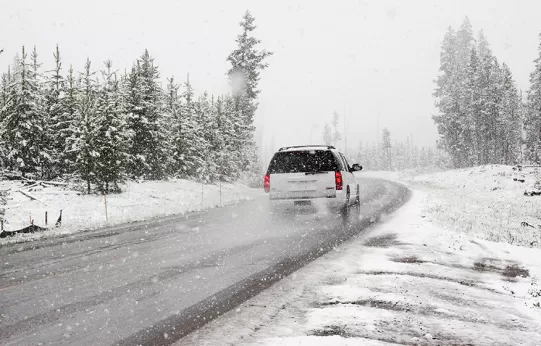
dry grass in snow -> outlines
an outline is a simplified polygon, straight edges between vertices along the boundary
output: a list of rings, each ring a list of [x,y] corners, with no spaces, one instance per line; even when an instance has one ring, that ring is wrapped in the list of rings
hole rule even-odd
[[[424,174],[418,171],[382,172],[364,172],[364,176],[400,181],[413,188],[426,192],[429,200],[424,208],[424,216],[443,228],[475,236],[482,239],[513,244],[530,247],[541,247],[541,196],[526,196],[525,192],[540,191],[541,168],[531,167],[525,167],[521,170],[511,166],[499,165],[489,165],[476,167]]]

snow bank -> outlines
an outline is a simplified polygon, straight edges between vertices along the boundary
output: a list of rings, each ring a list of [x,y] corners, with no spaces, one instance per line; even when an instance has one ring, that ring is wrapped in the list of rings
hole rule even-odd
[[[519,170],[515,167],[502,165],[488,165],[426,174],[420,171],[380,172],[364,172],[365,176],[403,182],[408,186],[427,192],[429,201],[424,210],[427,218],[444,228],[478,237],[482,239],[531,247],[541,247],[541,196],[525,196],[525,192],[532,191],[538,191],[541,173],[541,168],[525,167]]]
[[[22,188],[22,183],[15,181],[0,181],[0,189],[9,190],[9,198],[6,209],[4,229],[8,231],[20,229],[29,225],[32,219],[36,225],[45,226],[45,212],[48,212],[48,226],[54,225],[62,209],[62,224],[60,228],[39,233],[22,235],[0,239],[0,244],[29,240],[54,235],[67,234],[85,229],[89,229],[135,221],[139,221],[162,216],[192,212],[254,198],[262,193],[261,190],[252,189],[240,184],[222,184],[221,189],[222,198],[220,202],[220,185],[204,185],[191,181],[179,179],[168,181],[129,182],[122,193],[107,196],[107,204],[108,220],[106,220],[104,197],[97,195],[82,195],[76,191],[63,189],[59,187],[35,187],[30,193],[39,200],[32,200],[23,194],[16,191]]]
[[[541,338],[541,285],[537,282],[541,275],[541,250],[479,240],[461,233],[449,232],[428,220],[424,211],[430,202],[429,193],[416,190],[413,194],[412,200],[382,225],[361,235],[355,240],[336,249],[274,285],[269,289],[180,341],[179,345],[206,345],[223,344],[246,345],[381,345],[388,343],[429,345],[456,344],[536,344]]]
[[[476,236],[483,239],[531,247],[541,247],[541,196],[524,196],[526,191],[536,190],[536,183],[540,172],[539,168],[525,168],[519,171],[510,166],[496,165],[490,165],[426,175],[421,175],[411,179],[410,183],[428,193],[430,201],[425,209],[427,216],[437,224],[447,229]]]

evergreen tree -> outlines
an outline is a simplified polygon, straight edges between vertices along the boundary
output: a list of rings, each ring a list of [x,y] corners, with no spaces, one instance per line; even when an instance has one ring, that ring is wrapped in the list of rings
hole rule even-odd
[[[66,172],[66,166],[62,159],[65,148],[67,138],[65,137],[66,127],[69,123],[64,118],[65,113],[63,99],[65,86],[64,83],[64,78],[61,73],[62,71],[62,64],[58,44],[53,54],[55,66],[51,74],[47,76],[47,87],[45,95],[45,110],[48,124],[47,141],[47,146],[54,156],[54,167],[51,167],[51,174],[58,175]]]
[[[33,66],[27,63],[27,54],[23,45],[21,56],[18,62],[17,73],[14,86],[10,91],[9,97],[12,101],[4,108],[3,121],[3,140],[7,153],[7,160],[13,165],[21,171],[24,176],[30,173],[38,173],[41,165],[40,159],[44,156],[42,152],[42,143],[40,143],[40,134],[42,130],[42,119],[43,115],[40,108],[40,99],[37,81],[37,75]]]
[[[502,158],[501,162],[505,164],[516,164],[520,162],[521,125],[522,121],[521,116],[520,104],[521,102],[510,70],[504,62],[502,69],[502,99],[500,111],[501,111],[501,120],[498,127],[499,129],[497,137],[500,139],[502,154]]]
[[[244,166],[248,165],[251,161],[250,157],[253,153],[255,145],[253,138],[255,128],[253,125],[255,112],[257,108],[257,99],[260,92],[258,86],[261,71],[268,67],[266,59],[274,53],[264,50],[260,50],[256,47],[261,41],[252,36],[253,32],[256,29],[254,17],[247,10],[240,24],[242,31],[236,40],[237,48],[231,52],[227,59],[231,64],[228,74],[233,93],[235,108],[232,121],[238,139],[234,149],[240,156],[240,160]]]
[[[1,113],[2,115],[2,109],[7,106],[9,100],[10,88],[12,87],[11,83],[12,81],[10,68],[8,65],[8,69],[7,73],[3,73],[2,76],[1,81],[0,110],[0,124],[2,120]]]
[[[365,165],[364,160],[365,162],[366,155],[364,146],[362,141],[359,141],[359,143],[356,150],[354,155],[354,159],[356,163],[360,163],[361,165]]]
[[[256,28],[254,23],[255,19],[247,10],[240,24],[243,32],[238,36],[236,41],[238,46],[228,57],[227,59],[232,65],[228,73],[237,103],[239,98],[246,97],[251,103],[256,100],[260,92],[258,85],[260,78],[260,72],[268,66],[265,60],[274,53],[263,50],[258,50],[256,46],[262,41],[250,35]],[[249,117],[254,114],[246,114],[249,120],[254,120]]]
[[[463,22],[456,35],[456,56],[458,67],[458,74],[464,74],[470,61],[471,55],[471,49],[474,44],[473,29],[468,17],[466,17]]]
[[[168,173],[177,177],[182,176],[183,170],[183,164],[186,145],[187,145],[183,131],[184,131],[184,122],[181,111],[182,106],[178,92],[179,90],[179,85],[175,84],[173,76],[168,81],[166,93],[164,98],[165,102],[164,111],[170,120],[170,127],[171,163],[168,170]]]
[[[469,166],[479,164],[483,162],[485,125],[483,89],[487,87],[487,83],[484,80],[483,72],[477,49],[472,46],[470,57],[470,62],[468,66],[465,82],[462,91],[465,112],[461,118],[461,135],[460,150],[459,161],[462,166]]]
[[[392,170],[392,163],[391,140],[390,131],[386,128],[384,128],[383,131],[382,141],[383,157],[386,163],[387,167],[388,170]]]
[[[436,81],[437,87],[434,93],[436,100],[436,106],[440,109],[440,114],[433,117],[445,148],[452,155],[455,166],[460,166],[460,154],[463,150],[461,143],[461,137],[462,133],[459,121],[459,105],[460,103],[458,91],[460,86],[460,80],[458,72],[457,34],[450,26],[445,35],[442,45],[442,50],[440,56],[440,74]]]
[[[332,142],[335,147],[342,138],[342,136],[338,130],[339,118],[339,114],[336,112],[333,113],[332,125],[334,129],[334,131],[332,137]]]
[[[527,93],[526,116],[525,122],[526,138],[526,154],[529,161],[533,163],[541,163],[541,44],[540,42],[538,49],[539,56],[534,60],[535,65],[534,69],[530,75],[530,88]],[[539,36],[541,40],[541,34]]]
[[[59,151],[59,168],[62,173],[74,173],[77,157],[76,150],[72,146],[75,142],[77,132],[80,125],[79,100],[79,90],[72,66],[70,66],[61,94],[63,97],[59,100],[62,104],[61,108],[63,113],[59,117],[57,122],[53,124],[57,138],[56,146]]]
[[[211,106],[206,91],[194,104],[194,118],[196,126],[198,138],[198,150],[197,154],[198,158],[203,164],[198,167],[195,177],[199,181],[208,183],[214,180],[217,169],[211,150],[211,145],[214,139],[216,130],[214,118],[211,113]]]
[[[8,65],[8,69],[7,73],[2,74],[1,91],[0,114],[0,168],[3,169],[10,167],[10,162],[8,158],[8,152],[9,144],[2,138],[5,138],[5,133],[6,129],[5,124],[5,118],[8,112],[12,107],[12,99],[14,86],[12,81],[11,70]]]
[[[508,67],[502,68],[490,49],[487,39],[481,30],[475,46],[471,26],[467,18],[456,34],[450,27],[444,38],[442,46],[440,73],[436,82],[436,104],[440,112],[434,119],[441,137],[440,146],[449,154],[453,167],[463,167],[481,164],[508,162],[515,162],[520,148],[520,103],[516,101],[518,96]],[[466,59],[466,51],[470,53]]]
[[[40,130],[35,135],[35,141],[38,153],[37,162],[39,174],[42,179],[47,179],[51,178],[53,174],[52,170],[57,156],[52,144],[54,135],[51,130],[51,119],[47,111],[46,104],[45,94],[44,77],[40,70],[41,65],[38,61],[38,55],[35,45],[31,54],[32,68],[31,77],[35,86],[35,93],[34,104],[38,117],[38,126]]]
[[[120,191],[119,184],[124,182],[126,174],[126,167],[129,161],[129,156],[128,151],[130,147],[131,133],[128,128],[124,106],[122,100],[118,81],[116,75],[112,70],[112,62],[109,60],[105,62],[105,69],[102,73],[103,78],[103,82],[97,95],[96,108],[94,148],[97,154],[94,158],[95,179],[98,184],[99,189],[105,193],[112,191],[116,192]]]
[[[96,164],[96,158],[99,154],[96,150],[97,126],[96,122],[97,104],[97,87],[95,79],[95,73],[91,69],[91,63],[88,58],[85,64],[84,72],[81,75],[81,83],[75,115],[76,120],[73,137],[69,139],[69,146],[75,157],[75,161],[76,171],[81,178],[85,180],[87,187],[87,193],[91,193],[91,184],[96,181],[96,174],[95,170]]]
[[[202,131],[202,124],[197,122],[197,105],[194,99],[194,91],[191,85],[188,77],[184,85],[184,91],[181,96],[182,101],[181,114],[181,121],[183,125],[180,151],[178,155],[182,158],[180,174],[185,178],[198,178],[205,161],[203,154],[206,149],[204,141],[200,140],[200,135]]]
[[[151,179],[163,179],[166,175],[168,163],[167,146],[162,145],[167,137],[167,128],[163,121],[163,115],[161,111],[161,97],[162,93],[158,82],[159,78],[158,68],[154,64],[154,60],[146,50],[134,67],[130,75],[127,79],[128,92],[126,107],[129,115],[129,128],[135,133],[130,152],[132,160],[129,166],[129,171],[133,176]]]
[[[333,143],[333,137],[331,128],[328,123],[325,123],[325,125],[323,131],[323,140],[326,145],[332,145]]]

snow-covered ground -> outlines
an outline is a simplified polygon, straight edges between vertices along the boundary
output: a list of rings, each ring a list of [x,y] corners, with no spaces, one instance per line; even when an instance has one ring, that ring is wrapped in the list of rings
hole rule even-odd
[[[33,200],[17,190],[24,188],[20,181],[0,181],[0,190],[9,190],[4,227],[6,231],[16,230],[29,226],[32,219],[37,226],[45,226],[45,212],[48,212],[48,226],[54,226],[62,209],[62,227],[31,234],[19,234],[15,236],[0,239],[0,245],[12,242],[18,242],[56,235],[67,234],[83,230],[135,221],[147,220],[152,218],[201,210],[253,198],[262,194],[262,190],[249,188],[241,184],[222,184],[220,201],[220,185],[204,185],[191,181],[181,179],[168,181],[128,182],[121,194],[107,195],[107,219],[106,217],[104,196],[79,194],[77,191],[66,189],[60,186],[40,186],[23,190],[38,200]]]
[[[541,180],[541,169],[525,167],[520,171],[513,167],[501,165],[491,165],[429,174],[416,175],[409,172],[365,172],[366,176],[380,177],[386,179],[401,181],[416,189],[424,191],[429,195],[425,210],[428,217],[439,226],[462,233],[471,234],[482,239],[521,245],[531,247],[541,247],[541,196],[524,196],[526,191],[539,191],[540,187],[535,184]]]
[[[315,261],[274,285],[269,289],[180,341],[181,345],[197,344],[202,345],[226,344],[235,345],[355,345],[407,344],[540,345],[541,339],[541,249],[529,246],[517,246],[534,234],[521,235],[523,217],[531,215],[530,223],[540,222],[538,214],[518,208],[538,208],[541,197],[524,197],[523,191],[533,187],[533,173],[518,173],[506,166],[489,166],[417,176],[408,175],[407,183],[413,190],[412,200],[381,225],[360,235],[356,239]],[[511,245],[509,239],[491,237],[502,242],[484,240],[488,234],[504,234],[510,232],[519,239]],[[524,174],[525,183],[516,182],[513,177]],[[395,180],[405,179],[395,173],[385,177]],[[515,222],[519,222],[518,227],[508,228]],[[460,227],[472,223],[471,229]],[[369,173],[379,178],[384,175]],[[488,224],[494,227],[489,233]]]

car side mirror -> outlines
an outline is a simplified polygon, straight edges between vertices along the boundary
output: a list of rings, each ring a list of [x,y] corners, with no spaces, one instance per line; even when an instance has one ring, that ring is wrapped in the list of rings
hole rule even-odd
[[[358,164],[353,164],[352,169],[352,171],[360,171],[362,170],[362,166]]]

